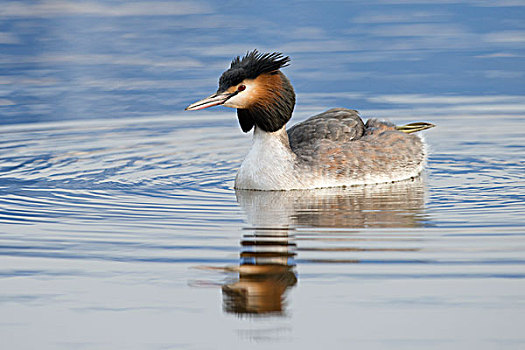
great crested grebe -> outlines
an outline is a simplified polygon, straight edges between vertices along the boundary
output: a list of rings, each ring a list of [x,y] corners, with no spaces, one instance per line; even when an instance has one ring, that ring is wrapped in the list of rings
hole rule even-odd
[[[287,190],[371,184],[398,181],[418,176],[424,167],[426,155],[425,145],[419,137],[409,133],[431,128],[434,124],[418,122],[396,127],[391,123],[370,119],[364,124],[357,111],[343,108],[332,109],[310,118],[286,130],[286,124],[291,118],[295,103],[295,94],[290,81],[279,69],[288,65],[290,58],[278,53],[260,53],[256,49],[242,57],[234,58],[229,69],[221,75],[217,92],[210,96],[188,106],[185,110],[197,110],[219,105],[236,108],[240,126],[245,133],[254,128],[253,143],[236,176],[235,189],[268,190]]]

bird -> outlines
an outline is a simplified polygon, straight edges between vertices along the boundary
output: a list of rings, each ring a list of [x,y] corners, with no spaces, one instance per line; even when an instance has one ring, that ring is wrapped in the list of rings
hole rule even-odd
[[[263,53],[255,49],[233,59],[229,68],[220,76],[217,92],[190,105],[184,110],[199,110],[219,105],[237,109],[238,122],[244,134],[254,130],[252,144],[236,175],[234,188],[241,190],[261,190],[265,191],[302,190],[320,188],[378,184],[405,180],[419,176],[425,165],[427,153],[423,140],[415,132],[436,126],[426,122],[416,122],[401,126],[376,119],[369,119],[364,123],[358,111],[345,108],[333,108],[286,129],[286,125],[292,116],[296,100],[293,85],[280,69],[289,65],[291,58],[279,52]]]

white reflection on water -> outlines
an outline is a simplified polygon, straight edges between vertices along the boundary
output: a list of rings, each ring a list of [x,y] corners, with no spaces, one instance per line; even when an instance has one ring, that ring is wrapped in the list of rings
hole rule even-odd
[[[108,16],[160,16],[189,15],[211,13],[210,8],[201,3],[185,1],[156,1],[146,2],[140,1],[128,3],[106,3],[99,1],[83,2],[58,0],[60,1],[47,0],[38,2],[16,2],[12,1],[4,4],[0,15],[13,18],[19,17],[28,18],[34,17],[38,18],[55,17],[59,17],[71,15]]]
[[[227,282],[223,287],[224,307],[225,311],[241,315],[251,314],[264,315],[285,313],[285,292],[297,282],[294,258],[297,252],[315,252],[316,257],[308,259],[299,257],[302,262],[327,263],[361,263],[350,255],[356,252],[414,252],[420,248],[391,246],[392,239],[398,243],[408,240],[415,241],[409,234],[405,239],[399,235],[384,239],[371,237],[367,238],[355,237],[349,229],[376,228],[412,228],[425,226],[424,205],[424,188],[421,178],[410,181],[372,186],[367,186],[344,189],[328,189],[301,191],[279,192],[249,191],[237,190],[236,194],[239,204],[247,216],[247,220],[251,227],[241,238],[241,262],[238,268],[227,268],[238,272],[237,280]],[[368,241],[386,245],[380,248],[376,247],[363,248],[357,246]],[[299,230],[303,228],[321,228],[321,232],[308,234]],[[334,235],[333,229],[345,229]],[[339,253],[350,254],[343,259]],[[334,242],[338,242],[337,246],[328,247]],[[326,251],[330,256],[321,258]],[[301,247],[312,243],[314,247]]]

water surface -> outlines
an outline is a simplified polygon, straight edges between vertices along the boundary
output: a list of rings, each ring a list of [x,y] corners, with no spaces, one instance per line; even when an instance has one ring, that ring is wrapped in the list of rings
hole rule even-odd
[[[212,2],[20,2],[5,2],[0,13],[0,227],[0,340],[5,349],[116,349],[317,348],[410,349],[433,348],[521,349],[524,345],[525,285],[524,173],[523,6],[517,1],[475,1],[428,4],[421,2],[269,2],[264,6],[229,1],[219,7]],[[250,136],[240,132],[233,110],[222,108],[194,113],[181,111],[188,104],[216,90],[216,80],[232,56],[253,48],[280,50],[292,56],[292,65],[285,70],[298,92],[298,106],[292,123],[336,105],[360,109],[364,117],[382,117],[400,124],[421,119],[438,125],[424,133],[430,152],[427,169],[420,178],[400,183],[339,189],[281,192],[234,191],[234,175],[250,145]]]

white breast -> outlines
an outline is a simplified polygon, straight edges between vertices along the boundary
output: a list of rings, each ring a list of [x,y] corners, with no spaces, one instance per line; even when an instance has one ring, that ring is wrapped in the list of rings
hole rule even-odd
[[[268,190],[280,189],[284,190],[298,187],[298,180],[295,173],[294,167],[295,155],[289,147],[285,127],[275,132],[265,132],[256,127],[254,133],[252,146],[244,160],[237,174],[234,188],[241,189]]]

